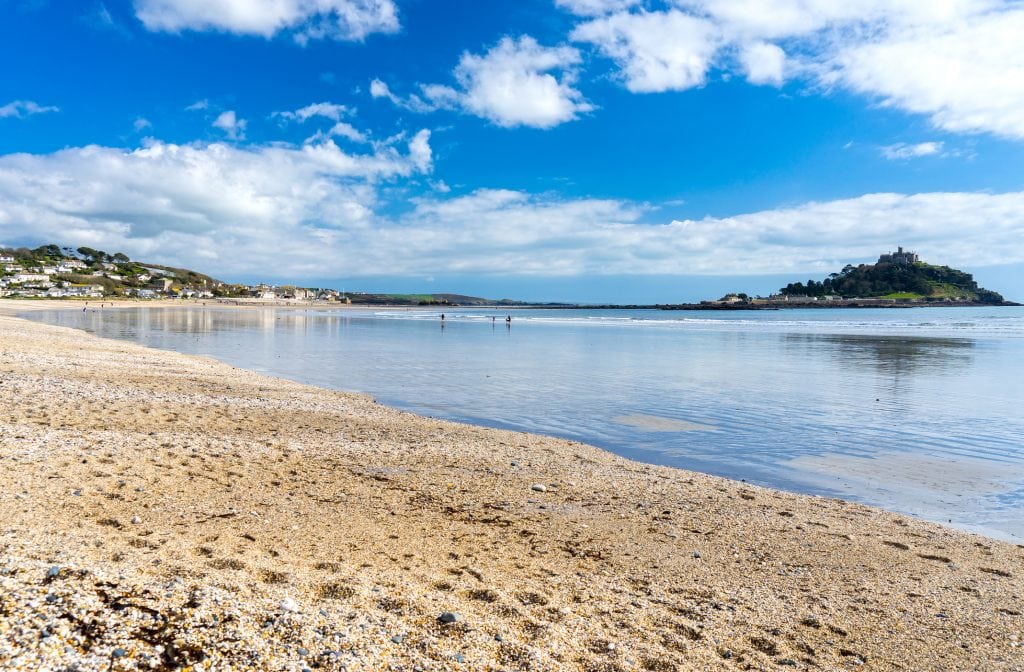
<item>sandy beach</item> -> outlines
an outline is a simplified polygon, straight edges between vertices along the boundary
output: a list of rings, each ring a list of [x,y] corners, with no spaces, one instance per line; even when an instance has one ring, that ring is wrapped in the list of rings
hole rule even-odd
[[[15,670],[247,669],[262,670],[851,670],[1024,670],[1024,548],[840,500],[789,494],[695,473],[635,463],[581,443],[439,421],[386,408],[363,396],[315,388],[239,370],[213,360],[148,349],[12,317],[32,305],[4,300],[0,309],[0,668]]]

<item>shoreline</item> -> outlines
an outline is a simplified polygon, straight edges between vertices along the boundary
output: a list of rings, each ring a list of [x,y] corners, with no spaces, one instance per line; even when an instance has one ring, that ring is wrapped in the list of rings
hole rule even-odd
[[[86,669],[144,667],[151,661],[181,668],[202,656],[221,669],[273,669],[314,660],[326,669],[384,669],[393,664],[427,668],[588,670],[739,669],[750,666],[844,669],[859,662],[876,669],[1022,669],[1019,633],[1024,626],[1023,548],[843,501],[785,493],[677,469],[639,464],[575,442],[433,420],[382,407],[365,395],[334,392],[251,373],[209,359],[156,350],[9,317],[7,302],[0,306],[2,392],[0,529],[0,667],[81,663]],[[41,647],[10,635],[31,613],[54,625]],[[103,633],[87,642],[87,623],[104,623]],[[437,621],[444,611],[459,614],[454,624]],[[159,637],[147,635],[154,622],[164,623]]]

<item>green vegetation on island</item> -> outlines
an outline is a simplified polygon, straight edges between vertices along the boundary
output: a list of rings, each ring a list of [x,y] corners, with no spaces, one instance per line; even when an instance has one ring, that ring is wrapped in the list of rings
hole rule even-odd
[[[899,252],[883,255],[876,264],[847,265],[840,272],[831,274],[823,280],[791,283],[781,289],[780,294],[784,296],[835,297],[846,299],[861,298],[875,298],[918,301],[951,301],[987,304],[1004,304],[1004,298],[996,292],[979,287],[971,274],[945,266],[937,266],[917,260],[916,256],[899,248]]]
[[[693,307],[707,309],[752,309],[798,307],[874,307],[932,305],[1018,305],[1007,301],[997,292],[980,287],[971,274],[945,266],[934,265],[921,261],[916,253],[905,251],[900,246],[897,251],[881,255],[875,264],[847,265],[841,270],[820,281],[793,282],[780,289],[777,295],[753,298],[741,293],[727,295],[716,301],[705,301],[695,305],[678,305],[671,308]]]

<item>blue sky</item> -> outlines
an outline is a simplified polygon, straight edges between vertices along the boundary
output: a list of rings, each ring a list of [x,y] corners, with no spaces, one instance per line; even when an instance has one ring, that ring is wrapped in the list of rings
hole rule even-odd
[[[154,262],[185,266],[231,281],[287,282],[373,291],[442,291],[539,300],[654,302],[692,300],[733,290],[765,294],[789,280],[817,277],[903,244],[929,261],[960,267],[1009,298],[1024,299],[1024,11],[1021,2],[882,0],[520,0],[513,2],[398,0],[116,0],[74,3],[46,0],[0,0],[0,54],[9,65],[0,77],[0,245],[86,245]]]

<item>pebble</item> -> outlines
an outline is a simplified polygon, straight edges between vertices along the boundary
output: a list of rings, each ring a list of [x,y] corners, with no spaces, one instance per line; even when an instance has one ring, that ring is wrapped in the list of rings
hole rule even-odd
[[[139,524],[143,521],[142,520],[137,514],[130,519],[131,524]]]
[[[295,600],[289,597],[285,597],[279,604],[279,608],[281,611],[295,613],[299,611],[299,607]]]
[[[401,635],[395,635],[391,637],[391,641],[396,644],[402,644],[404,641],[404,637]]]
[[[304,657],[308,655],[309,654],[309,650],[307,648],[303,647],[298,647],[297,650],[298,655]]]
[[[59,566],[51,566],[47,572],[47,578],[54,578],[59,577],[61,570]]]
[[[692,555],[693,555],[693,558],[698,559],[702,558],[701,557],[701,553],[699,551],[695,550]]]
[[[127,656],[127,652],[124,648],[120,648],[120,647],[113,650],[112,654],[112,658],[117,659]]]
[[[459,615],[453,612],[446,611],[439,614],[438,621],[443,624],[451,624],[456,622],[460,620]]]
[[[541,492],[545,492],[547,491],[547,487],[545,485],[541,484],[534,484],[530,487],[532,491]]]

